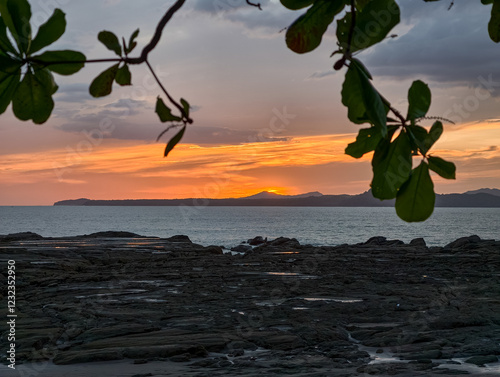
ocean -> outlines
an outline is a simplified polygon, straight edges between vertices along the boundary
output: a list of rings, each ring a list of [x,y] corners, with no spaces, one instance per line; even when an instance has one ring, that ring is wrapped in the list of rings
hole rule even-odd
[[[443,246],[461,237],[475,234],[484,239],[500,239],[500,208],[436,208],[431,218],[422,223],[405,223],[396,216],[394,208],[327,207],[124,207],[44,206],[0,206],[0,234],[30,231],[48,237],[73,236],[108,230],[126,231],[148,236],[168,237],[179,234],[188,235],[192,241],[206,246],[217,245],[229,248],[258,235],[272,239],[280,236],[298,239],[301,244],[326,245],[352,244],[363,242],[374,236],[382,236],[407,242],[422,236],[429,246]]]

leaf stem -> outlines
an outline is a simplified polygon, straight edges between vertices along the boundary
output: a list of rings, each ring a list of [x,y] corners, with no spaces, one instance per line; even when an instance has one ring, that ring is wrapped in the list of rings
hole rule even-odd
[[[157,76],[153,69],[148,60],[145,61],[145,62],[152,74],[154,78],[171,103],[179,110],[183,117],[184,121],[192,125],[193,121],[188,115],[187,115],[183,107],[173,99],[170,95]]]
[[[346,60],[350,58],[351,54],[351,47],[352,41],[354,34],[356,21],[356,17],[355,0],[351,0],[350,6],[351,8],[351,22],[348,35],[347,47],[341,59],[336,62],[333,67],[336,71],[340,70],[345,64],[346,66]],[[332,56],[335,54],[333,52]]]

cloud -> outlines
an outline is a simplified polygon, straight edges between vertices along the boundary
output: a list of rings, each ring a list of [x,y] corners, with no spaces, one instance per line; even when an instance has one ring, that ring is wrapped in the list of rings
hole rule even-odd
[[[204,14],[208,14],[221,20],[239,25],[244,27],[246,35],[257,38],[268,38],[282,36],[279,32],[291,24],[300,14],[300,13],[290,11],[277,2],[269,0],[262,0],[258,1],[261,5],[263,11],[259,11],[256,7],[249,6],[244,0],[216,0],[212,1],[198,0],[192,3],[192,10]]]
[[[192,9],[199,12],[213,14],[217,14],[222,12],[229,13],[234,12],[238,10],[245,9],[257,9],[250,6],[243,0],[215,0],[211,1],[203,0],[196,0],[191,3]],[[261,0],[257,2],[259,2],[263,8],[267,8],[271,2],[270,0]]]
[[[155,141],[158,135],[168,126],[155,120],[136,121],[137,117],[129,117],[140,113],[138,109],[148,105],[146,101],[122,100],[101,107],[101,110],[91,114],[77,114],[72,116],[71,120],[55,127],[58,129],[67,132],[85,135],[93,135],[93,138],[105,139],[132,140],[151,142]],[[234,129],[226,127],[189,125],[185,134],[183,142],[201,145],[234,145],[257,142],[270,142],[287,141],[288,138],[271,132],[265,133],[257,129]],[[168,141],[176,132],[172,130],[168,132],[162,137],[162,141]]]
[[[104,106],[107,108],[146,108],[146,107],[150,108],[149,103],[146,101],[138,100],[134,100],[130,98],[123,98],[111,103]]]
[[[500,50],[490,39],[487,31],[490,14],[490,8],[475,2],[456,3],[448,12],[449,3],[445,2],[432,3],[414,2],[401,2],[402,14],[402,29],[410,29],[398,38],[390,40],[367,51],[363,59],[374,75],[389,77],[398,79],[419,76],[425,76],[434,81],[451,84],[476,84],[479,76],[487,77],[494,72],[498,72],[498,62],[500,58]]]
[[[54,97],[56,101],[61,102],[69,102],[82,103],[92,98],[88,91],[89,83],[74,83],[72,84],[64,84],[60,86],[57,92]]]
[[[336,74],[337,72],[333,70],[327,70],[329,71],[316,72],[311,75],[306,79],[310,80],[320,80]]]

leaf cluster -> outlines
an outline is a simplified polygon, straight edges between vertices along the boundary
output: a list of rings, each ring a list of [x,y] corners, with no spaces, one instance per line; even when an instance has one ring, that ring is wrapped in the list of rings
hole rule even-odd
[[[445,179],[455,179],[455,165],[429,153],[430,149],[443,133],[442,121],[436,121],[428,131],[418,123],[427,116],[431,103],[431,92],[427,84],[419,80],[414,81],[408,92],[408,109],[405,117],[374,87],[371,74],[361,61],[354,57],[357,53],[383,41],[400,21],[400,10],[395,0],[281,0],[282,5],[291,10],[308,9],[287,28],[286,40],[287,46],[293,51],[300,54],[312,51],[318,47],[330,24],[339,16],[336,25],[337,49],[331,54],[343,56],[333,67],[337,70],[347,67],[341,92],[342,102],[347,108],[349,120],[355,124],[368,124],[370,127],[360,129],[356,140],[348,145],[345,152],[355,158],[359,158],[373,151],[372,164],[373,178],[370,186],[373,196],[382,200],[396,199],[396,213],[404,220],[409,222],[425,220],[432,214],[435,202],[434,185],[429,171],[433,171]],[[422,158],[415,168],[413,161],[418,155]]]
[[[51,114],[54,107],[54,102],[52,97],[58,88],[52,73],[63,75],[71,75],[83,68],[86,59],[84,54],[71,50],[51,50],[39,52],[57,41],[63,34],[66,28],[66,21],[64,12],[59,9],[55,9],[52,15],[44,24],[40,26],[34,38],[32,37],[31,16],[31,7],[27,0],[0,0],[0,94],[0,114],[4,112],[12,101],[12,110],[19,120],[31,120],[38,125],[47,121]]]

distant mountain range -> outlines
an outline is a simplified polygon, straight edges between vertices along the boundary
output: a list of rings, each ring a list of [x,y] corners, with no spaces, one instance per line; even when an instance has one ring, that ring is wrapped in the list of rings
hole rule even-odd
[[[283,195],[272,192],[264,191],[260,192],[260,193],[246,197],[240,199],[278,199],[297,198],[318,197],[320,197],[324,195],[317,191],[303,194],[295,195]]]
[[[488,194],[496,196],[500,196],[500,191],[499,189],[495,189],[484,188],[480,189],[471,191],[468,191],[464,194]]]
[[[282,195],[265,191],[254,195],[242,198],[214,199],[199,198],[183,199],[153,199],[121,200],[93,200],[84,198],[72,200],[57,201],[53,206],[177,206],[181,205],[188,206],[288,206],[311,207],[387,207],[394,205],[394,200],[381,201],[373,197],[369,191],[356,195],[324,195],[318,192],[313,192],[297,195]],[[436,207],[487,207],[500,208],[500,189],[481,189],[459,194],[436,194]]]

